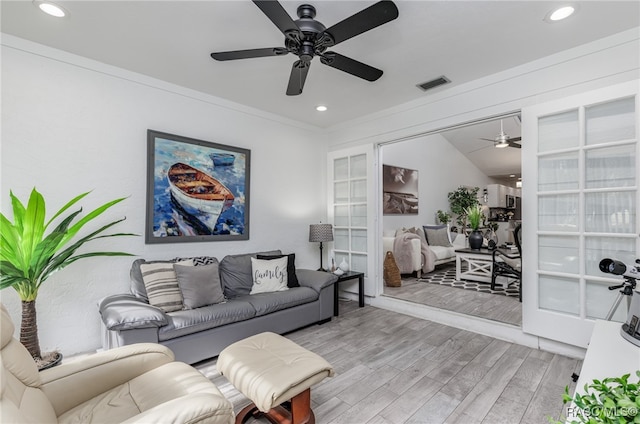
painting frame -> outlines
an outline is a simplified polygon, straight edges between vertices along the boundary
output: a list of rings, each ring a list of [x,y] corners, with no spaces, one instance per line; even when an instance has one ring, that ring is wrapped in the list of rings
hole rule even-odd
[[[248,149],[147,129],[147,166],[146,199],[145,244],[224,241],[248,240],[250,227],[250,176],[251,151]]]
[[[418,215],[419,209],[418,170],[415,170],[397,166],[382,164],[382,183],[383,215]]]

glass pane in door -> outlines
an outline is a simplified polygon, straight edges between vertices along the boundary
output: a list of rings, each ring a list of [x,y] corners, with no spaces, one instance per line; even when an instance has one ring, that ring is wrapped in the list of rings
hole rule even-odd
[[[587,188],[626,187],[634,186],[636,184],[635,177],[635,164],[636,160],[635,149],[635,143],[626,145],[596,149],[592,149],[586,152],[585,182]]]
[[[585,239],[586,252],[585,257],[586,274],[594,276],[605,277],[614,277],[610,274],[604,273],[600,271],[599,264],[603,259],[607,258],[617,260],[629,264],[633,264],[636,258],[635,245],[635,239],[631,238],[593,236],[587,236]]]
[[[350,178],[366,178],[367,173],[366,164],[367,166],[366,157],[365,153],[360,155],[351,156],[350,160],[351,162],[351,166],[350,171],[351,169]]]
[[[635,217],[637,205],[636,204],[636,196],[634,191],[614,191],[610,192],[603,192],[589,193],[585,194],[585,231],[590,232],[627,233],[635,233],[636,221]]]
[[[572,152],[570,153],[558,154],[541,157],[538,162],[538,191],[552,191],[573,189],[574,190],[579,187],[578,152]]]
[[[576,274],[579,273],[580,258],[579,253],[579,238],[574,236],[555,236],[541,235],[539,237],[538,254],[539,262],[538,266],[541,271],[572,273]]]
[[[538,123],[538,152],[544,152],[569,148],[578,147],[579,143],[579,118],[578,110],[576,109],[567,112],[539,118]]]
[[[565,194],[561,195],[554,195],[540,196],[538,200],[538,229],[542,231],[551,231],[574,232],[578,231],[579,215],[579,196],[576,194]]]
[[[586,107],[585,109],[586,129],[586,144],[591,145],[601,143],[625,140],[630,140],[635,138],[635,97],[626,98]]]
[[[580,312],[580,307],[579,284],[577,279],[564,278],[549,276],[540,276],[538,285],[539,293],[539,308],[578,316]]]
[[[586,317],[592,319],[605,319],[608,313],[613,307],[618,297],[619,290],[608,290],[609,285],[599,282],[586,280]],[[627,299],[629,296],[623,295],[620,303],[616,308],[611,320],[622,322],[626,321],[627,311]]]
[[[334,173],[333,180],[346,180],[349,175],[349,165],[348,158],[339,158],[334,160]]]

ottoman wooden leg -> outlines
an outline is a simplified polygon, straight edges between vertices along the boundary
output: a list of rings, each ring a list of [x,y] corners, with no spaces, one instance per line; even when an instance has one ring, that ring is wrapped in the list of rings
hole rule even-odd
[[[236,417],[236,424],[244,424],[250,417],[259,418],[264,417],[274,424],[315,424],[315,417],[311,409],[310,392],[310,388],[292,398],[290,404],[290,411],[281,405],[272,408],[269,412],[265,413],[261,411],[252,403],[243,409]]]

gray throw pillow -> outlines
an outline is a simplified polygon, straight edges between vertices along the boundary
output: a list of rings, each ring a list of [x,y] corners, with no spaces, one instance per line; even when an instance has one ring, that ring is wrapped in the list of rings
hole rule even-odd
[[[448,228],[445,224],[441,226],[425,226],[423,227],[428,245],[433,246],[439,246],[450,247],[452,246],[451,242],[449,238],[449,233]]]
[[[182,293],[184,309],[194,309],[203,306],[224,302],[225,300],[220,282],[219,273],[219,267],[217,262],[209,265],[191,266],[174,265],[175,272],[177,277],[178,284]]]

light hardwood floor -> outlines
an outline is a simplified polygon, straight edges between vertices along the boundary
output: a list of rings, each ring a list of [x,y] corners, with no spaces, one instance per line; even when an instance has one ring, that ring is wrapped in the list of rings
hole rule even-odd
[[[522,322],[522,305],[517,298],[479,292],[446,286],[421,282],[414,278],[403,276],[402,287],[384,287],[383,295],[416,303],[497,321],[521,327]]]
[[[312,389],[312,402],[317,423],[379,424],[400,423],[484,423],[489,424],[546,423],[548,415],[558,419],[563,409],[562,394],[566,385],[573,393],[572,373],[579,373],[582,361],[513,344],[463,330],[369,306],[360,309],[355,301],[340,301],[340,316],[322,325],[315,325],[290,333],[286,337],[326,358],[335,368],[336,376],[326,379]],[[196,368],[213,381],[234,405],[236,413],[250,402],[216,371],[214,359],[196,364]]]

